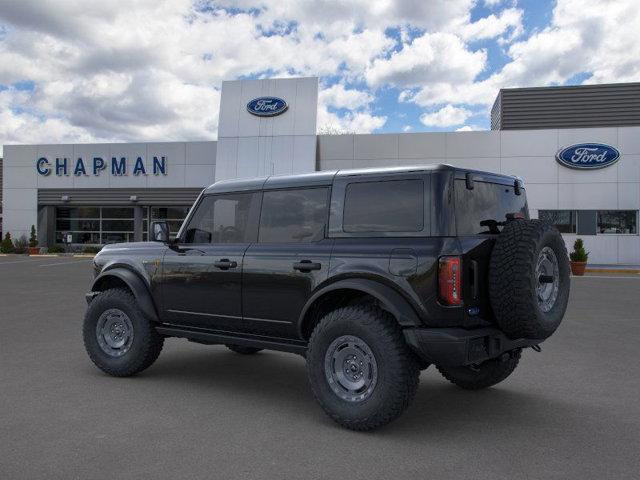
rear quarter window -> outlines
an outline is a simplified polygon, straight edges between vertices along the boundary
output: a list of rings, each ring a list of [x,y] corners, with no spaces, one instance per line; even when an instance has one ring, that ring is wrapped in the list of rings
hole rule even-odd
[[[418,232],[424,229],[424,182],[420,179],[413,180],[396,180],[349,183],[346,187],[345,194],[343,220],[343,231],[348,233],[371,232]]]
[[[525,191],[520,195],[516,195],[513,186],[476,181],[472,190],[466,188],[465,180],[455,180],[455,212],[457,235],[468,235],[497,233],[490,225],[492,221],[500,223],[505,221],[507,213],[519,213],[529,219]]]

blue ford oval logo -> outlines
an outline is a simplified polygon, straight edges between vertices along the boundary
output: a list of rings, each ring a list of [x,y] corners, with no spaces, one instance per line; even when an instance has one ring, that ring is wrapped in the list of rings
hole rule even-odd
[[[274,116],[279,115],[286,111],[288,107],[287,103],[283,99],[276,97],[260,97],[250,101],[247,105],[248,112],[257,116]]]
[[[564,148],[558,152],[556,158],[558,162],[570,168],[581,169],[600,169],[611,165],[618,161],[620,154],[616,148],[608,145],[597,143],[583,143]]]

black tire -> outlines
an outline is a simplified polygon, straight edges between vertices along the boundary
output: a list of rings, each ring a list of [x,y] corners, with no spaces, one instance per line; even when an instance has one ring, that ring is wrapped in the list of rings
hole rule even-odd
[[[261,351],[263,349],[259,348],[251,347],[237,345],[227,344],[226,347],[233,352],[245,355],[250,355],[255,354]]]
[[[437,366],[438,371],[450,382],[464,389],[471,390],[478,390],[493,386],[505,380],[515,369],[519,362],[521,354],[521,350],[517,349],[498,358],[485,361],[479,365],[468,367],[464,366],[456,367],[449,367]]]
[[[363,431],[379,427],[390,422],[399,416],[409,405],[416,393],[419,381],[419,366],[415,357],[405,344],[401,330],[393,317],[388,313],[371,305],[361,305],[349,306],[332,311],[323,317],[314,329],[310,339],[306,357],[309,377],[314,396],[326,413],[339,424],[349,429]],[[375,361],[376,381],[366,398],[355,400],[342,399],[335,390],[336,382],[331,387],[329,380],[332,374],[325,367],[332,351],[331,347],[343,338],[355,338],[365,343]]]
[[[120,377],[130,376],[139,373],[153,364],[158,357],[163,347],[164,338],[158,334],[149,320],[144,316],[131,292],[121,288],[114,288],[102,292],[93,299],[88,308],[85,316],[83,328],[84,346],[90,358],[96,366],[109,375]],[[100,343],[104,343],[104,337],[98,335],[98,325],[106,315],[114,311],[125,313],[132,328],[133,334],[127,350],[119,352],[119,356],[114,355],[113,350],[110,355]]]
[[[513,220],[506,224],[497,239],[490,260],[489,283],[490,302],[499,327],[510,338],[546,339],[558,328],[566,310],[570,291],[570,268],[565,244],[558,230],[550,224],[537,220]],[[538,263],[542,256],[556,260],[541,264],[542,270],[550,269],[557,272],[552,275],[538,275]],[[555,294],[542,290],[546,300],[541,295],[538,289],[546,289],[548,285]]]

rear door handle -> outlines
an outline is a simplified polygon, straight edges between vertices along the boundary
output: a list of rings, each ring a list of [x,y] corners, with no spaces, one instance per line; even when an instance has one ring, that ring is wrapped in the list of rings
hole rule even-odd
[[[316,262],[312,262],[309,260],[302,260],[302,261],[294,263],[293,265],[293,269],[302,272],[309,272],[313,270],[320,270],[321,268],[321,264]]]
[[[219,260],[214,262],[214,266],[219,269],[224,270],[232,269],[237,267],[237,262],[235,261],[231,261],[227,259],[221,259]]]

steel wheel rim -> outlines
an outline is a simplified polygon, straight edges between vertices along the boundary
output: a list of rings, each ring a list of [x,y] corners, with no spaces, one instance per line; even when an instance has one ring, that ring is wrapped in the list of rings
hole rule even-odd
[[[120,357],[128,352],[132,344],[134,336],[134,332],[132,322],[126,313],[121,310],[116,308],[112,308],[104,311],[99,318],[96,327],[96,337],[99,345],[103,352],[112,357]]]
[[[555,252],[549,247],[544,247],[540,252],[536,265],[536,290],[538,305],[543,312],[549,312],[555,304],[559,290],[559,264]],[[548,280],[551,276],[551,281]]]
[[[338,397],[349,402],[361,402],[370,397],[377,383],[378,371],[376,359],[370,347],[361,338],[350,335],[345,335],[334,340],[330,345],[325,354],[325,374],[329,386]]]

